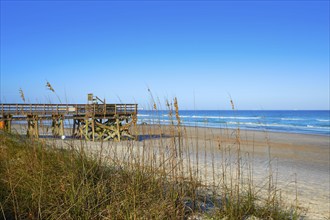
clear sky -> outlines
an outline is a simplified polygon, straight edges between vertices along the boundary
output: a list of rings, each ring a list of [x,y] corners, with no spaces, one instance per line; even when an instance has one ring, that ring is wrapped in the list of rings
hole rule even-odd
[[[178,97],[180,109],[230,109],[229,95],[234,100],[237,109],[329,109],[329,1],[318,1],[311,1],[60,1],[1,1],[1,83],[0,94],[1,102],[22,102],[19,92],[20,87],[24,91],[27,102],[38,103],[50,102],[57,103],[59,97],[62,102],[87,103],[87,93],[91,92],[111,103],[136,103],[146,107],[151,99],[148,90],[163,103],[166,98]],[[54,94],[45,88],[46,80],[51,83],[58,94]]]

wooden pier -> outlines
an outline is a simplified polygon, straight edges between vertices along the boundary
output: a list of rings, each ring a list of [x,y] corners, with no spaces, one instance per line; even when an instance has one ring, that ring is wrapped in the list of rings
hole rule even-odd
[[[132,124],[136,124],[137,120],[137,104],[100,104],[93,102],[95,103],[83,104],[0,104],[0,124],[3,130],[10,132],[11,130],[11,125],[13,121],[27,121],[27,135],[33,137],[39,138],[39,128],[40,122],[45,121],[51,122],[52,135],[59,137],[64,136],[64,120],[72,120],[72,136],[94,141],[99,140],[106,140],[113,139],[119,141],[123,138],[133,138],[132,134],[130,134],[129,129]]]

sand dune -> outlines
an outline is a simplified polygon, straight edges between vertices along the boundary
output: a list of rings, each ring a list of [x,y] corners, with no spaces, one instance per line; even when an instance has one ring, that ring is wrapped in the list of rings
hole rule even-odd
[[[328,219],[330,216],[330,149],[329,145],[330,141],[329,136],[252,131],[242,130],[239,131],[239,138],[237,138],[237,130],[189,127],[181,128],[181,135],[183,138],[184,148],[189,148],[190,155],[200,154],[199,164],[206,171],[203,175],[207,179],[207,172],[211,170],[212,165],[211,154],[214,154],[215,167],[220,173],[221,155],[221,149],[230,148],[234,154],[239,142],[242,159],[253,163],[253,177],[256,185],[261,184],[269,174],[269,164],[271,164],[277,187],[281,189],[283,197],[287,200],[289,204],[295,202],[296,195],[298,195],[298,205],[308,210],[306,219]],[[131,148],[138,153],[142,146],[149,146],[160,147],[160,141],[166,147],[170,145],[174,136],[178,135],[176,128],[166,126],[148,125],[139,126],[132,132],[138,135],[138,141],[126,141],[118,142],[110,141],[105,143],[97,142],[85,142],[85,148],[97,153],[101,148],[104,155],[112,155],[114,149],[122,149],[123,153],[125,148]],[[80,140],[70,139],[70,129],[66,129],[67,137],[65,140],[51,139],[62,147],[74,144],[80,146]],[[21,125],[16,125],[16,130],[24,133],[26,128]],[[191,157],[192,163],[196,162],[195,157]]]

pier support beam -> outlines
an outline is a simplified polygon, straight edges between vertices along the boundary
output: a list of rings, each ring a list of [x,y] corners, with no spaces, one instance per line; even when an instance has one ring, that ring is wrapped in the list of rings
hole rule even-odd
[[[27,132],[27,136],[30,137],[39,138],[39,122],[38,115],[28,115],[27,117],[28,127]]]
[[[131,116],[120,116],[116,115],[113,117],[109,118],[97,119],[93,118],[83,119],[74,119],[73,126],[73,136],[82,138],[83,136],[87,140],[91,140],[95,141],[100,140],[106,141],[107,140],[112,139],[116,141],[120,141],[124,138],[134,139],[134,137],[130,134],[129,129],[132,123],[136,123],[136,117],[135,119]]]
[[[59,137],[64,135],[64,116],[62,115],[52,115],[52,133],[55,137]]]

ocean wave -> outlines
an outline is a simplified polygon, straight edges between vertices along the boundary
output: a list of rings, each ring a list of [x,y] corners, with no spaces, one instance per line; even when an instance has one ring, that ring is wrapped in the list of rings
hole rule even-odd
[[[218,119],[221,117],[217,116],[200,116],[194,115],[190,117],[192,118],[207,119]]]
[[[316,119],[317,121],[322,122],[330,122],[330,120],[324,119]]]
[[[180,115],[178,116],[181,118],[187,118],[192,116]],[[162,117],[170,117],[170,115],[168,114],[162,114]],[[176,113],[174,112],[173,111],[172,117],[175,117]]]
[[[269,126],[270,124],[259,123],[247,122],[240,122],[230,121],[225,123],[228,123],[226,124],[241,125],[246,125],[261,126]],[[271,124],[274,125],[279,125],[277,124]]]
[[[262,118],[260,117],[244,117],[236,116],[238,117],[232,116],[227,116],[229,117],[223,116],[202,116],[195,115],[191,116],[187,116],[193,118],[209,119],[231,119],[246,120],[257,120]]]
[[[329,130],[330,128],[329,126],[324,127],[312,125],[301,126],[284,124],[270,123],[272,124],[256,123],[248,122],[244,123],[240,122],[227,122],[227,124],[235,125],[246,126],[263,127],[279,127],[288,128],[303,129],[310,128],[324,130]]]
[[[298,118],[281,118],[281,120],[295,121],[299,121],[304,120],[306,119]]]
[[[152,115],[141,114],[137,114],[138,118],[139,116],[142,117],[150,117]]]
[[[308,128],[312,128],[326,130],[330,130],[330,127],[328,126],[319,126],[311,125],[307,125]]]

